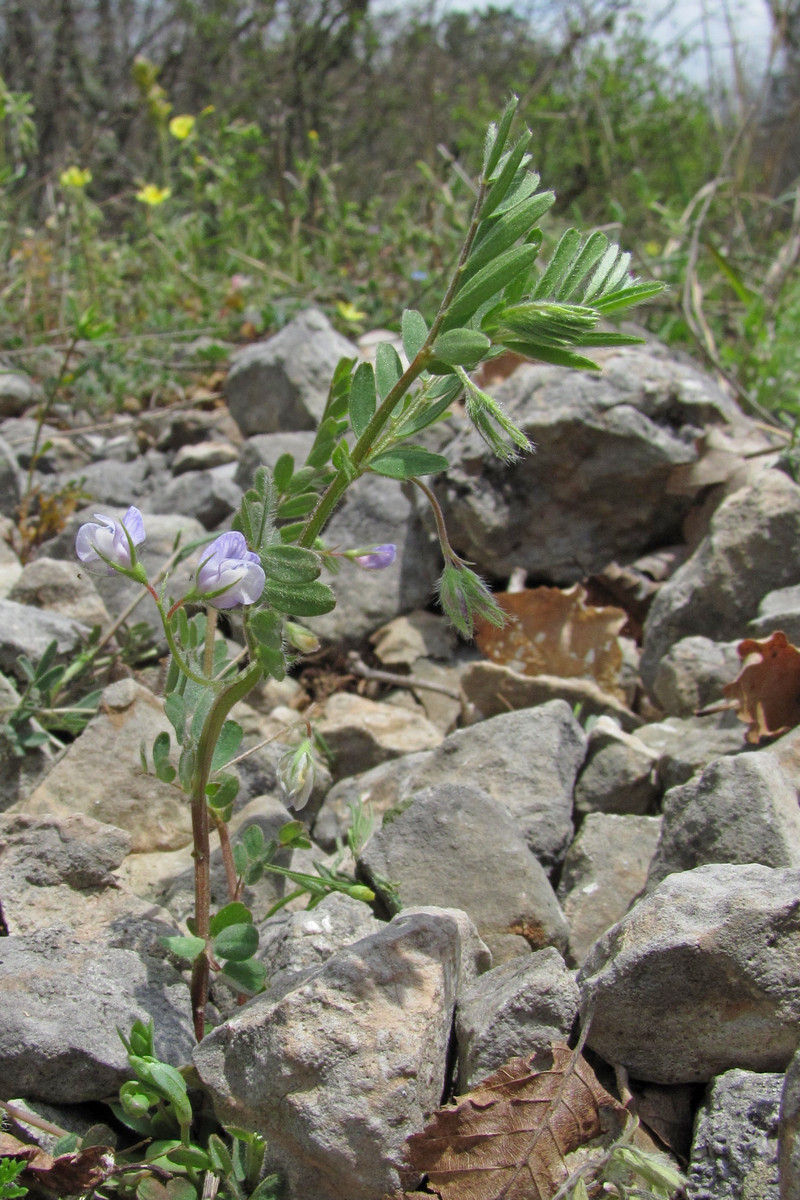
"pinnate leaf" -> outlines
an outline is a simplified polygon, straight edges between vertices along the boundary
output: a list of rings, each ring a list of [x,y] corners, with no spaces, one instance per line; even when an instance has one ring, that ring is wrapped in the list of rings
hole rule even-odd
[[[564,1157],[614,1126],[621,1127],[627,1112],[600,1084],[587,1062],[561,1042],[525,1058],[514,1058],[451,1107],[439,1109],[424,1130],[408,1138],[407,1155],[412,1167],[428,1176],[429,1184],[445,1200],[550,1200],[569,1176]]]

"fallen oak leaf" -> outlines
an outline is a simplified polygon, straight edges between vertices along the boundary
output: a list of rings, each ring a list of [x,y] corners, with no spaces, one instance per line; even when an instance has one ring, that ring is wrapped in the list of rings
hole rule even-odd
[[[745,736],[748,743],[757,744],[765,737],[774,737],[800,724],[800,650],[791,644],[783,631],[776,631],[767,640],[746,639],[738,644],[737,651],[744,665],[736,680],[723,686],[723,694],[730,705],[736,709],[738,718],[749,726]]]
[[[607,693],[624,702],[626,698],[619,679],[623,658],[618,635],[628,619],[623,609],[612,606],[596,607],[585,603],[587,594],[582,585],[576,584],[567,590],[544,586],[515,592],[495,593],[493,598],[510,619],[500,629],[478,618],[475,623],[475,641],[482,653],[492,661],[528,676],[548,675],[563,678],[592,678]]]
[[[452,1106],[439,1109],[422,1132],[411,1135],[406,1145],[410,1166],[427,1176],[429,1185],[445,1200],[550,1200],[570,1175],[565,1156],[610,1131],[618,1133],[627,1118],[627,1110],[602,1087],[585,1059],[562,1042],[527,1057],[513,1059]]]
[[[115,1159],[113,1147],[107,1146],[90,1146],[85,1149],[59,1155],[54,1157],[37,1145],[23,1143],[9,1134],[1,1134],[0,1139],[0,1155],[24,1161],[26,1165],[19,1182],[30,1183],[34,1180],[41,1188],[57,1197],[77,1195],[89,1192],[107,1180],[115,1172]]]

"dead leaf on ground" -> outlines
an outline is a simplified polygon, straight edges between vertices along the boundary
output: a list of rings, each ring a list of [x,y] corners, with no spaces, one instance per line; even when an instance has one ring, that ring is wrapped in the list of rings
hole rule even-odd
[[[115,1170],[115,1157],[113,1148],[106,1146],[90,1146],[82,1150],[64,1154],[54,1157],[38,1146],[24,1143],[8,1134],[1,1134],[0,1139],[0,1155],[25,1161],[26,1167],[20,1182],[31,1185],[34,1180],[46,1191],[57,1197],[79,1195],[91,1191],[109,1178]]]
[[[570,1175],[564,1157],[609,1131],[617,1136],[627,1116],[626,1110],[601,1086],[588,1063],[563,1043],[557,1043],[528,1057],[513,1059],[453,1106],[437,1110],[424,1130],[408,1138],[408,1159],[413,1168],[427,1175],[429,1186],[446,1200],[549,1200]]]
[[[791,644],[783,631],[776,631],[767,640],[746,639],[739,643],[737,651],[744,664],[740,673],[733,682],[723,687],[723,695],[736,708],[738,718],[749,725],[746,735],[747,743],[758,744],[764,737],[774,737],[800,724],[800,650]]]
[[[604,691],[624,701],[626,697],[618,679],[623,658],[618,636],[627,619],[626,612],[613,606],[597,607],[585,605],[586,591],[579,583],[568,589],[541,587],[510,593],[495,593],[494,598],[510,619],[501,630],[483,621],[476,621],[476,642],[480,650],[493,662],[508,666],[524,676],[548,675],[563,678],[593,678]]]

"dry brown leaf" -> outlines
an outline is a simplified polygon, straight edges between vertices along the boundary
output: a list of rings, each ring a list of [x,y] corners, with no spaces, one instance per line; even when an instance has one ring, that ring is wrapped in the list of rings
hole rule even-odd
[[[800,650],[791,644],[783,631],[776,631],[767,640],[746,639],[739,643],[737,651],[744,664],[740,673],[733,682],[723,687],[723,695],[736,706],[738,718],[749,725],[745,739],[752,744],[757,744],[764,738],[781,734],[800,724]]]
[[[611,1129],[619,1133],[627,1112],[599,1083],[587,1061],[561,1042],[526,1058],[514,1058],[453,1106],[438,1110],[424,1130],[408,1138],[408,1158],[412,1167],[428,1176],[429,1185],[446,1200],[549,1200],[569,1176],[565,1156]]]
[[[619,682],[622,654],[617,636],[627,620],[626,612],[611,606],[601,608],[585,605],[586,591],[579,583],[566,590],[550,587],[540,587],[512,593],[495,593],[494,598],[510,619],[501,630],[483,621],[476,621],[476,644],[491,661],[508,666],[524,676],[549,675],[564,678],[594,678],[603,690],[624,701],[626,696]]]
[[[90,1146],[83,1150],[64,1154],[54,1157],[38,1146],[24,1143],[8,1134],[1,1134],[0,1139],[0,1155],[26,1161],[26,1167],[20,1182],[30,1184],[33,1178],[43,1188],[57,1197],[78,1195],[91,1191],[110,1177],[115,1167],[114,1150],[108,1146]]]

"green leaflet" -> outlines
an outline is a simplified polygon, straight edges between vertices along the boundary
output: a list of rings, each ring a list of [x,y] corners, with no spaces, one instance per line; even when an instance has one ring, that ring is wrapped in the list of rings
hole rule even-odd
[[[412,362],[422,348],[428,335],[427,325],[420,313],[415,310],[405,309],[402,315],[401,332],[404,350],[409,362]]]
[[[419,476],[437,473],[447,469],[449,462],[442,456],[431,452],[421,447],[410,445],[401,445],[375,456],[369,463],[370,469],[379,474],[401,480]]]
[[[350,423],[357,438],[361,436],[375,412],[377,395],[375,374],[370,363],[364,362],[358,366],[354,375],[350,391],[349,406]]]

